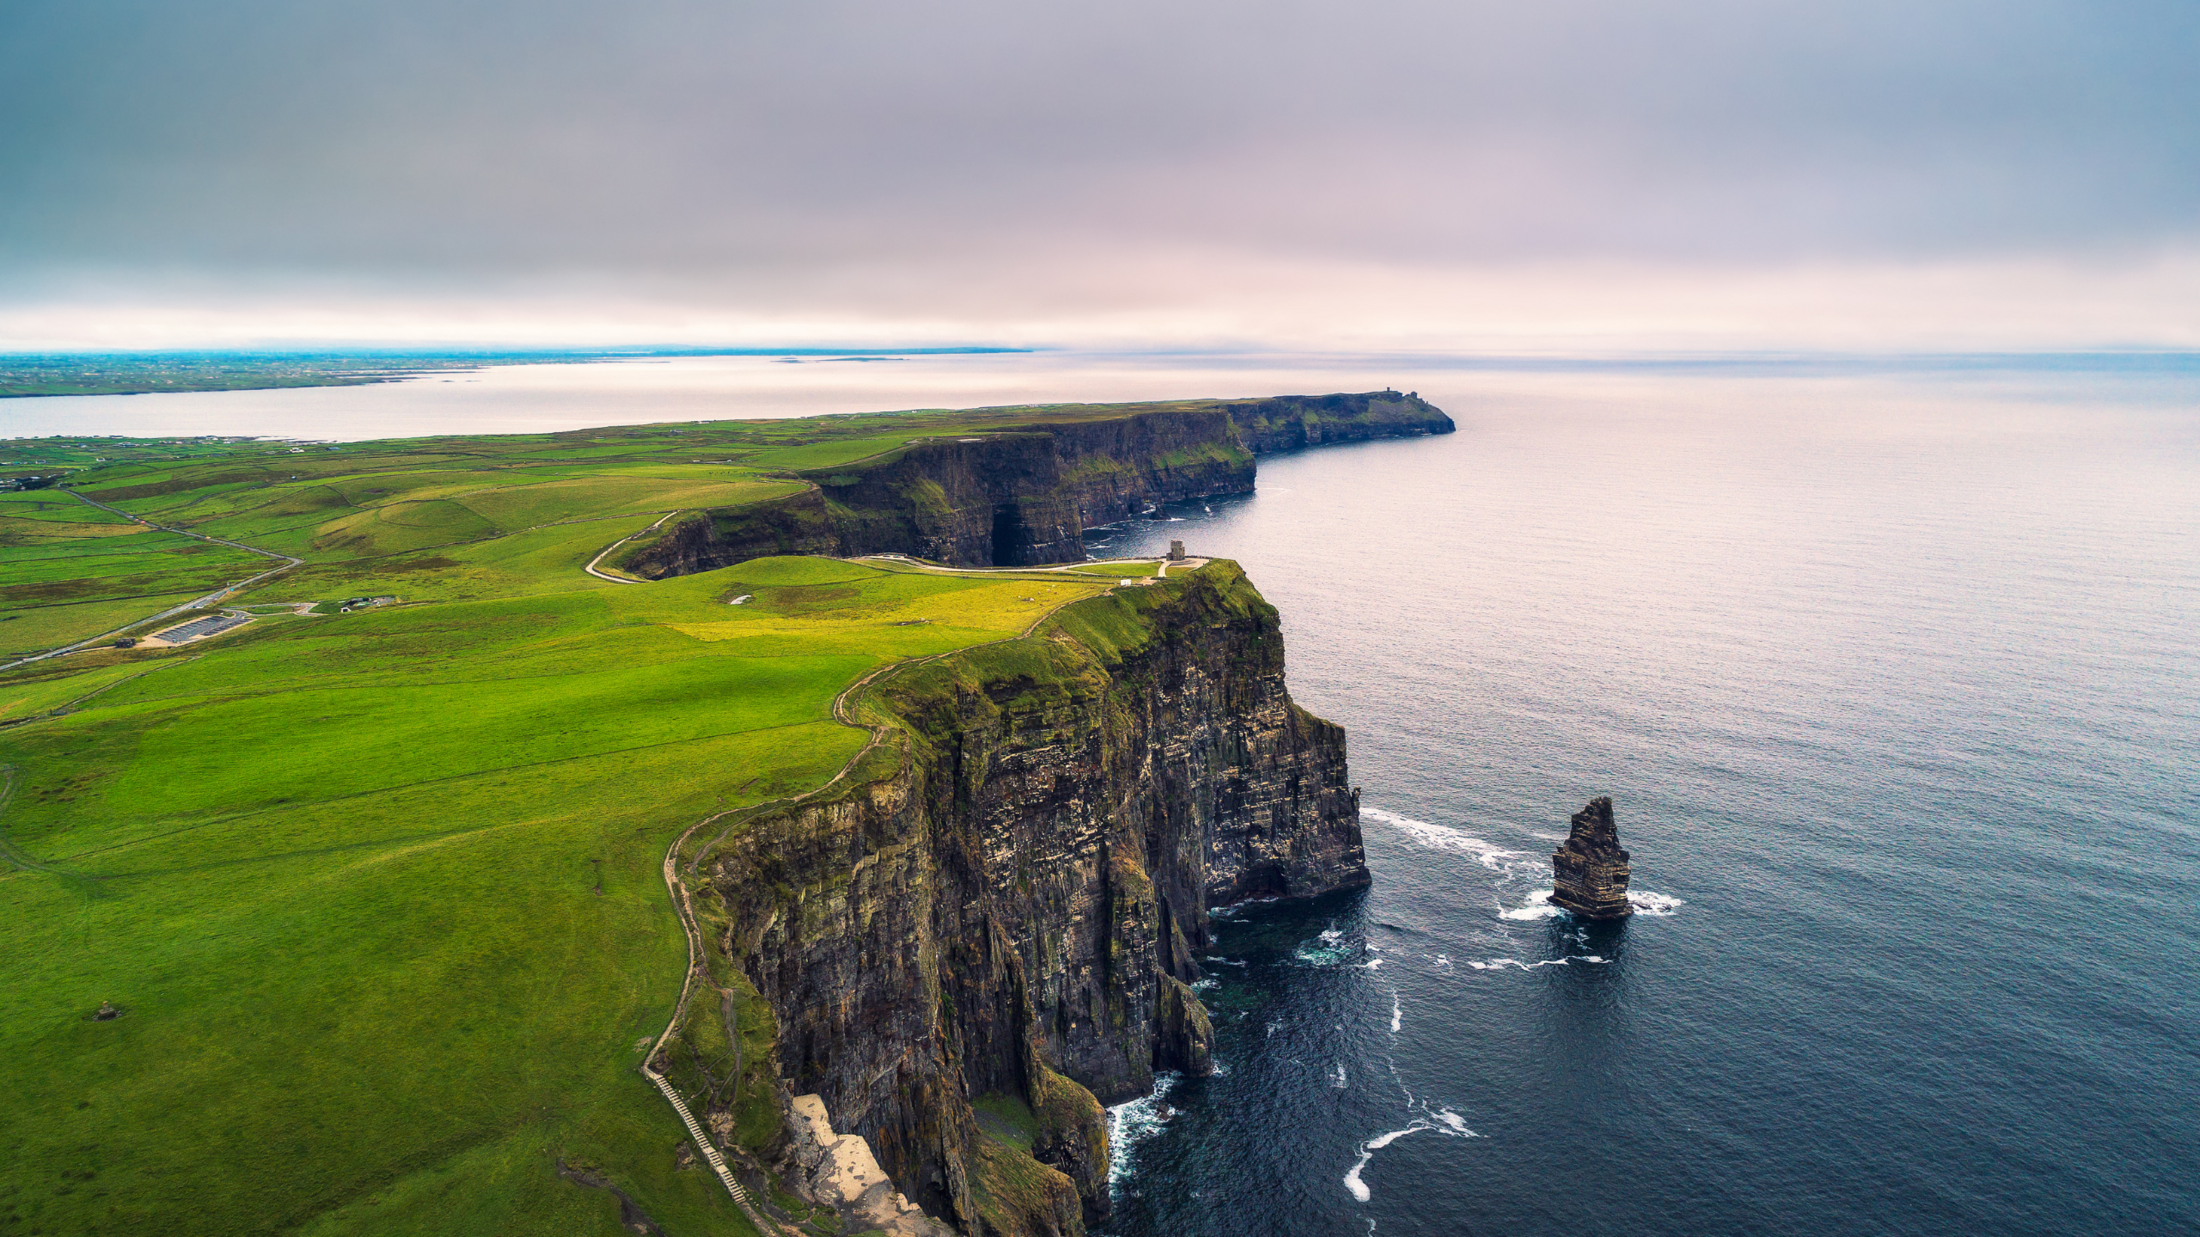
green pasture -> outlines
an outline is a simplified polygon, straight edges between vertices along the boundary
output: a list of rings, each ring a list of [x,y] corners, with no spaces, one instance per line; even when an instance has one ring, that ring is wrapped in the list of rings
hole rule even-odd
[[[0,1083],[13,1100],[0,1115],[0,1232],[618,1233],[616,1200],[557,1177],[557,1161],[585,1166],[633,1195],[667,1232],[745,1231],[707,1170],[674,1171],[677,1118],[634,1069],[677,995],[686,947],[657,871],[668,842],[703,816],[821,785],[865,740],[830,719],[831,698],[875,665],[1014,635],[1063,600],[1100,591],[1097,582],[944,576],[820,560],[769,560],[654,584],[616,586],[581,575],[580,564],[630,520],[531,533],[475,564],[508,580],[577,580],[571,591],[410,604],[340,616],[268,619],[201,652],[101,653],[0,678],[0,717],[27,717],[76,701],[63,715],[0,729],[10,799],[0,814],[0,912],[14,945],[0,964]],[[123,1007],[116,1021],[90,1020],[102,1000]]]
[[[1068,571],[1080,574],[1118,578],[1130,578],[1151,577],[1157,574],[1158,564],[1152,560],[1089,563],[1069,567]]]

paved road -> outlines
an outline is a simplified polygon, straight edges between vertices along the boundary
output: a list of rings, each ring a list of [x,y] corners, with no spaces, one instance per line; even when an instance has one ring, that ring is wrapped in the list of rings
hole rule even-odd
[[[0,671],[72,653],[138,626],[160,622],[172,617],[215,604],[225,598],[300,565],[305,561],[292,556],[194,532],[181,528],[160,525],[115,507],[94,500],[74,490],[63,487],[63,491],[92,506],[160,531],[167,531],[281,560],[279,566],[185,603],[172,607],[146,619],[139,619],[73,644],[25,657],[0,665]]]
[[[619,584],[633,584],[641,581],[611,575],[599,570],[598,565],[603,558],[619,546],[643,534],[655,530],[678,511],[666,513],[646,528],[620,538],[604,548],[584,567],[584,571],[594,577]]]

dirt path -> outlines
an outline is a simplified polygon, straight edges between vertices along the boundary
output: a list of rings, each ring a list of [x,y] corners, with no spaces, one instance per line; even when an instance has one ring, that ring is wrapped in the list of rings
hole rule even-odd
[[[303,559],[175,527],[160,525],[115,507],[94,500],[65,486],[63,491],[91,506],[115,514],[152,529],[170,532],[280,560],[279,566],[185,603],[172,607],[148,618],[139,619],[75,643],[1,664],[0,671],[72,653],[139,626],[160,622],[175,616],[216,604],[225,598],[303,564]]]
[[[584,566],[584,571],[591,576],[618,584],[633,584],[641,581],[611,575],[599,570],[598,565],[604,557],[621,545],[645,533],[654,531],[678,511],[668,511],[646,528],[620,538],[607,546]]]

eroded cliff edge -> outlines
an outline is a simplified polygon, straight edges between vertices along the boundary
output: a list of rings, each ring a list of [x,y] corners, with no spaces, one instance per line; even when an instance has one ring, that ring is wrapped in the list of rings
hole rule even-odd
[[[1416,395],[1384,392],[1071,408],[1039,421],[975,412],[968,432],[924,438],[876,457],[794,474],[815,487],[799,495],[747,507],[686,513],[615,553],[612,564],[647,579],[687,574],[769,555],[902,553],[961,566],[1015,566],[1078,561],[1086,556],[1082,532],[1169,503],[1252,491],[1258,455],[1340,442],[1449,433],[1456,427],[1448,416]]]
[[[1290,702],[1277,615],[1232,563],[1217,561],[1191,573],[1074,604],[1032,635],[911,666],[881,680],[864,705],[895,737],[846,790],[746,820],[698,857],[692,872],[716,962],[756,1014],[728,1009],[726,1027],[770,1026],[769,1051],[781,1095],[820,1095],[837,1130],[863,1135],[896,1185],[933,1215],[972,1233],[1075,1233],[1108,1203],[1104,1103],[1149,1091],[1156,1070],[1208,1071],[1210,1027],[1194,989],[1212,908],[1256,896],[1307,896],[1368,883],[1342,731]],[[716,1126],[756,1144],[765,1163],[781,1152],[732,1086],[715,1092]]]

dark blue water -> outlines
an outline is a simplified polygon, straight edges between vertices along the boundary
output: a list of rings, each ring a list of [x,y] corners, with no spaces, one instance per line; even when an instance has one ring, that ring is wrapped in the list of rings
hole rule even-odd
[[[1869,380],[1558,376],[1431,394],[1461,422],[1451,438],[1340,447],[1262,462],[1259,495],[1119,530],[1111,549],[1146,553],[1171,537],[1242,562],[1284,614],[1294,696],[1349,728],[1374,888],[1314,905],[1243,907],[1222,924],[1208,989],[1224,1071],[1117,1110],[1117,1213],[1107,1230],[1122,1237],[1285,1234],[2149,1234],[2200,1231],[2200,793],[2200,379],[1927,373]],[[1610,793],[1646,913],[1608,927],[1535,911],[1570,812]]]

